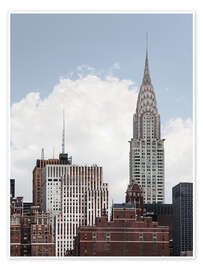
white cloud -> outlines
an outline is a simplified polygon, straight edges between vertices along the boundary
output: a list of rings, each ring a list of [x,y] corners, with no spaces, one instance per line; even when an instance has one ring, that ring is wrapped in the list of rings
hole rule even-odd
[[[119,70],[120,68],[120,64],[117,62],[116,61],[113,65],[113,69],[115,69]]]
[[[119,200],[124,194],[128,180],[128,141],[132,133],[132,115],[136,105],[137,96],[136,89],[128,91],[131,81],[123,80],[110,76],[107,77],[103,80],[94,75],[88,75],[77,80],[63,79],[54,88],[50,95],[44,100],[40,99],[39,93],[30,93],[22,100],[11,107],[11,134],[12,146],[11,151],[12,161],[11,166],[12,172],[12,176],[16,178],[17,184],[17,194],[24,194],[26,200],[31,199],[32,181],[32,172],[36,159],[40,157],[41,148],[45,147],[45,157],[48,158],[52,157],[53,146],[55,148],[55,153],[60,151],[61,147],[62,119],[62,107],[65,107],[66,119],[66,149],[73,158],[73,162],[79,164],[97,164],[103,166],[104,174],[104,181],[110,184],[111,193],[115,200]]]
[[[109,183],[111,197],[116,201],[123,201],[128,181],[128,174],[129,148],[128,141],[132,136],[132,118],[136,107],[137,95],[137,90],[132,81],[126,80],[121,80],[111,75],[102,80],[99,76],[91,74],[81,77],[76,80],[68,78],[61,80],[46,99],[42,100],[39,93],[30,93],[18,103],[12,105],[11,112],[11,176],[16,178],[16,191],[17,195],[24,195],[25,200],[31,200],[32,196],[32,171],[35,165],[35,159],[40,158],[41,148],[44,147],[45,151],[45,158],[52,158],[54,146],[56,157],[61,149],[62,125],[62,107],[65,107],[66,119],[66,149],[73,158],[73,163],[78,164],[97,164],[103,166],[104,175],[103,180]],[[191,120],[174,119],[170,121],[165,128],[166,144],[166,173],[167,191],[173,185],[182,180],[191,180],[192,140],[192,125]]]
[[[165,152],[166,182],[166,200],[171,202],[171,190],[173,186],[180,182],[193,182],[193,124],[190,118],[184,120],[180,118],[175,119],[171,119],[167,124],[164,129],[164,137],[166,137],[165,148]]]

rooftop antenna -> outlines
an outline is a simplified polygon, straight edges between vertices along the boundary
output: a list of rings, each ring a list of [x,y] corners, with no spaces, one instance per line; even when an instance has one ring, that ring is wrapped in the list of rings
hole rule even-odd
[[[55,148],[53,146],[53,160],[54,158],[55,152]]]
[[[146,32],[146,50],[148,53],[148,32]]]
[[[63,111],[63,123],[62,138],[62,152],[64,155],[65,151],[65,123],[64,112],[64,108]]]
[[[41,155],[41,160],[44,160],[44,148],[42,148]]]

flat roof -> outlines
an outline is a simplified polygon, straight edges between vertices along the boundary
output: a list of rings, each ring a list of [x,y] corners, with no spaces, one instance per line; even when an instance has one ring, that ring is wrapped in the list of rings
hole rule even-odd
[[[121,203],[120,204],[118,203],[114,204],[113,204],[112,208],[120,208],[135,209],[136,208],[136,204]]]

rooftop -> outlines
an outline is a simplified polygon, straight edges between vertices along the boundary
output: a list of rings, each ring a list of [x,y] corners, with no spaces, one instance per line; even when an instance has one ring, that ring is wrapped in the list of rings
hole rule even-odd
[[[135,209],[136,208],[136,204],[121,203],[120,204],[116,203],[117,204],[113,204],[112,208],[120,208]]]

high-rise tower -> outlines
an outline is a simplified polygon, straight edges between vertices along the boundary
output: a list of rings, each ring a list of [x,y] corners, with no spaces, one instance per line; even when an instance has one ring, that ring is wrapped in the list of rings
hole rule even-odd
[[[49,170],[53,170],[53,172],[57,171],[57,177],[61,177],[60,173],[58,173],[59,168],[65,166],[72,164],[72,157],[68,157],[68,153],[65,153],[65,123],[64,110],[63,112],[63,119],[62,140],[62,153],[59,154],[59,158],[54,158],[54,152],[53,154],[53,158],[51,159],[45,159],[44,154],[44,148],[42,148],[41,157],[41,159],[37,159],[35,169],[34,167],[33,174],[33,203],[36,207],[37,205],[42,207],[43,205],[42,191],[43,191],[42,185],[43,183],[42,176],[44,168],[49,167]],[[50,192],[52,193],[52,189]]]
[[[173,256],[193,256],[193,184],[188,182],[182,182],[172,188],[173,215]]]
[[[130,142],[130,179],[130,184],[137,184],[141,186],[144,192],[144,202],[147,203],[160,202],[160,203],[164,202],[164,139],[161,139],[160,124],[160,116],[158,112],[157,104],[154,90],[152,85],[149,71],[148,54],[148,49],[146,49],[146,54],[144,74],[138,97],[136,111],[133,117],[133,137]]]

